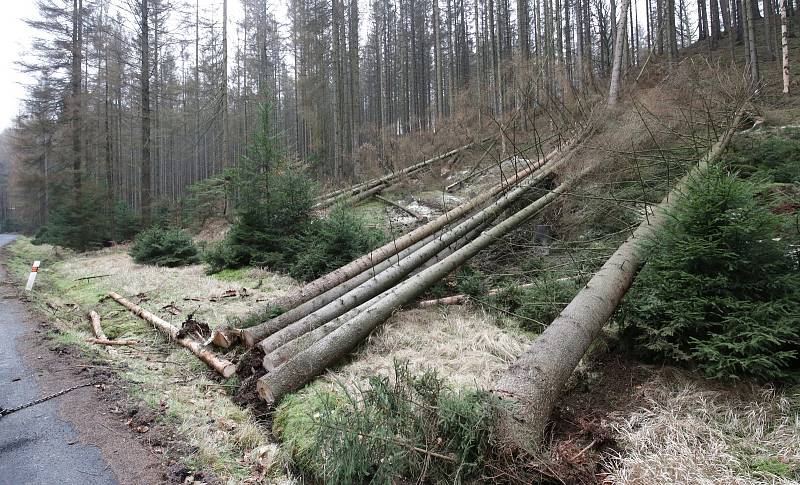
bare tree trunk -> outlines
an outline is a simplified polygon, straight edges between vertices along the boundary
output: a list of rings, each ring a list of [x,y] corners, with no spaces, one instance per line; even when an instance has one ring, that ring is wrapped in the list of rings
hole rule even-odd
[[[142,155],[141,166],[141,209],[143,226],[148,227],[151,223],[151,169],[150,122],[151,118],[150,97],[150,73],[149,50],[149,15],[148,0],[141,0],[141,30],[140,35],[141,75],[141,151]]]
[[[741,120],[740,110],[722,137],[692,171],[682,179],[657,207],[653,208],[631,237],[623,243],[572,301],[519,358],[511,366],[494,387],[494,391],[505,403],[501,417],[498,436],[509,445],[532,451],[537,449],[557,398],[575,368],[592,342],[610,317],[631,285],[646,256],[640,250],[640,242],[654,236],[667,219],[667,214],[675,205],[690,178],[701,175],[709,165],[720,157]]]
[[[781,0],[781,30],[782,56],[783,86],[783,93],[787,95],[790,93],[790,77],[789,58],[788,35],[788,28],[787,5],[788,0]]]
[[[630,0],[624,0],[617,25],[613,56],[612,75],[610,85],[608,101],[608,106],[613,106],[617,104],[619,96],[621,75],[623,44],[626,34],[626,27],[627,11],[630,4]]]
[[[106,203],[109,217],[111,234],[110,234],[112,241],[116,240],[117,233],[116,228],[116,212],[114,192],[113,157],[113,144],[110,123],[110,75],[108,61],[109,63],[109,39],[106,35],[104,50],[104,125],[103,125],[105,140],[104,146],[105,150],[105,161]]]
[[[72,34],[71,71],[70,75],[71,89],[70,103],[71,111],[70,115],[73,158],[73,186],[76,210],[80,211],[82,188],[82,166],[83,158],[82,125],[82,98],[81,87],[82,72],[81,63],[82,53],[83,5],[82,0],[73,0],[72,24]]]
[[[396,262],[382,272],[374,274],[372,270],[363,272],[368,278],[345,294],[339,295],[323,307],[264,339],[259,345],[266,354],[289,341],[307,332],[361,304],[397,283],[416,268],[422,265],[452,244],[459,245],[459,240],[484,224],[490,222],[496,218],[515,201],[555,169],[557,164],[550,164],[535,175],[522,182],[513,190],[487,207],[481,210],[467,219]]]
[[[225,378],[231,377],[236,371],[236,366],[231,362],[221,358],[209,351],[203,348],[202,344],[188,337],[177,339],[179,329],[152,313],[134,304],[120,295],[114,292],[110,292],[109,296],[121,305],[132,312],[137,316],[152,324],[169,337],[169,339],[188,349],[202,361],[208,365]]]
[[[279,303],[286,308],[293,308],[311,300],[334,288],[365,271],[369,270],[382,262],[435,233],[453,221],[457,220],[511,187],[528,176],[555,156],[559,152],[556,150],[543,159],[489,190],[475,197],[469,201],[447,212],[436,219],[389,243],[306,285],[296,293],[289,296]],[[275,327],[270,321],[265,323],[243,330],[243,339],[247,346],[252,346],[272,332]]]
[[[755,32],[754,17],[753,12],[754,0],[743,0],[744,14],[746,17],[749,52],[751,73],[751,80],[754,85],[757,85],[760,81],[760,76]]]
[[[436,94],[435,98],[436,108],[436,121],[434,125],[434,131],[441,122],[444,111],[443,100],[444,86],[441,53],[440,22],[440,12],[438,0],[432,0],[433,6],[433,17],[434,47],[434,63],[436,80],[435,83]]]
[[[360,313],[354,318],[341,322],[339,326],[279,367],[258,380],[257,389],[261,398],[270,403],[280,400],[285,394],[300,388],[327,368],[333,365],[354,348],[397,309],[415,298],[436,282],[460,266],[481,250],[489,246],[498,239],[541,210],[572,186],[581,176],[577,176],[570,179],[483,234],[465,246],[438,263],[415,275],[379,296],[379,300],[373,304],[367,303],[360,307]]]
[[[764,11],[763,20],[765,41],[768,55],[772,62],[776,59],[773,42],[774,42],[772,26],[772,20],[774,16],[771,0],[763,0],[762,3]]]
[[[223,52],[222,57],[222,82],[221,91],[222,99],[221,114],[223,138],[222,143],[222,157],[221,166],[224,168],[230,165],[229,155],[230,151],[229,128],[228,113],[229,109],[228,94],[228,0],[223,0],[223,21],[222,48]]]

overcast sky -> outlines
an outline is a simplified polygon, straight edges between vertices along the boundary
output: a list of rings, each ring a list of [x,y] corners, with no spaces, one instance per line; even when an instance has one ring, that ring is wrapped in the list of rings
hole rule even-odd
[[[0,56],[0,131],[10,127],[12,120],[18,113],[18,106],[25,93],[23,84],[27,78],[14,63],[20,58],[19,54],[30,48],[31,33],[22,20],[35,14],[34,0],[2,0],[5,4],[2,10],[3,14],[2,25],[0,29]]]

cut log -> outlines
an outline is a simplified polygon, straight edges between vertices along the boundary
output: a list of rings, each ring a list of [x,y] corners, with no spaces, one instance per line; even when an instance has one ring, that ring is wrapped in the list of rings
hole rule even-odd
[[[269,403],[275,403],[287,393],[298,389],[350,352],[399,307],[408,303],[442,278],[463,264],[481,250],[487,247],[541,210],[563,193],[571,188],[583,173],[568,180],[484,233],[442,261],[411,277],[382,294],[378,301],[363,308],[357,316],[344,322],[324,337],[295,355],[285,363],[259,379],[257,389],[260,397]]]
[[[418,221],[424,221],[424,217],[417,213],[403,206],[402,205],[391,200],[376,194],[374,197],[379,200],[386,204],[396,208],[408,214],[413,217]]]
[[[557,165],[563,162],[562,149],[571,147],[578,141],[577,137],[563,147],[555,150],[529,167],[470,200],[450,210],[437,218],[399,238],[395,239],[349,263],[305,285],[298,291],[273,303],[278,306],[291,309],[318,296],[383,261],[423,239],[435,233],[453,221],[457,220],[501,193],[506,191],[538,169],[551,163]],[[261,325],[244,330],[243,335],[246,344],[252,346],[266,335]]]
[[[93,333],[96,339],[104,340],[108,340],[102,329],[101,322],[101,317],[96,311],[92,310],[88,315],[90,320]]]
[[[208,342],[204,344],[206,345],[210,343],[218,347],[225,348],[229,348],[240,339],[241,331],[242,330],[225,326],[213,330],[212,334]]]
[[[393,257],[364,268],[359,274],[328,290],[321,296],[310,300],[271,321],[243,330],[242,334],[246,344],[250,346],[285,328],[288,323],[294,322],[303,317],[305,322],[264,344],[263,348],[266,354],[276,348],[274,342],[280,341],[279,345],[283,344],[288,335],[298,335],[344,313],[354,306],[362,303],[397,282],[415,268],[430,259],[463,236],[477,227],[493,219],[533,185],[551,173],[558,165],[554,163],[541,168],[537,174],[528,178],[513,190],[473,216],[463,223],[439,236],[428,235],[431,241],[397,261],[398,265],[389,273],[387,268],[395,263]],[[405,236],[395,241],[404,240]]]
[[[425,308],[442,305],[458,305],[466,303],[470,300],[470,296],[465,294],[458,294],[450,296],[436,299],[425,300],[418,302],[416,306],[420,308]],[[544,283],[542,282],[534,282],[515,286],[522,289],[535,287]],[[549,281],[557,282],[572,281],[580,277],[577,276],[554,279]],[[488,291],[487,296],[493,296],[504,290],[500,288],[495,288]]]
[[[202,344],[188,337],[177,338],[179,329],[152,313],[131,302],[115,292],[110,292],[109,296],[122,306],[129,310],[137,316],[152,324],[163,333],[167,335],[169,339],[188,349],[201,360],[225,378],[231,377],[236,372],[236,366],[231,362],[215,355],[203,347]]]
[[[312,207],[315,209],[321,209],[332,205],[340,201],[354,196],[377,186],[381,186],[422,169],[434,163],[451,157],[474,146],[478,142],[473,142],[458,148],[432,158],[405,168],[405,169],[356,186],[353,189],[341,191],[335,195],[319,202]],[[493,137],[487,137],[479,142],[482,143]]]
[[[85,340],[86,342],[100,345],[111,346],[132,346],[138,344],[138,341],[134,340],[110,340],[106,338],[90,338]]]
[[[557,398],[572,373],[631,285],[646,256],[641,250],[641,242],[652,237],[668,218],[667,212],[671,210],[685,188],[688,179],[702,174],[711,162],[719,158],[739,124],[742,116],[741,111],[736,114],[732,123],[720,139],[690,172],[677,185],[654,210],[650,208],[645,220],[617,250],[563,311],[510,367],[494,387],[494,392],[505,402],[497,432],[504,445],[513,448],[536,451]]]
[[[447,251],[450,245],[462,246],[475,237],[474,230],[495,218],[513,199],[492,211],[488,209],[482,211],[440,237],[435,238],[423,247],[404,258],[382,272],[377,274],[361,285],[323,307],[262,340],[258,345],[266,355],[288,342],[304,334],[317,328],[327,322],[342,315],[379,294],[399,282],[416,268],[433,258],[440,252]]]

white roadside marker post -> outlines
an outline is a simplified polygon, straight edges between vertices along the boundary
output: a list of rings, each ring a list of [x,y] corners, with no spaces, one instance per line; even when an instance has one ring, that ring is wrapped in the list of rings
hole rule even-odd
[[[28,278],[26,287],[26,291],[31,291],[33,287],[35,279],[39,269],[40,261],[34,261],[33,266],[32,264],[31,272]]]

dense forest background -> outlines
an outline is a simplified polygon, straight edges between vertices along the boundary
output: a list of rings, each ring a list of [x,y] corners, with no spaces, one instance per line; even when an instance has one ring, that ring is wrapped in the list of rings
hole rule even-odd
[[[730,49],[731,59],[743,64],[755,59],[752,74],[758,81],[757,48],[777,62],[761,68],[780,70],[780,6],[776,0],[634,0],[432,0],[375,0],[366,5],[355,0],[288,0],[288,18],[276,18],[275,5],[265,0],[223,0],[211,5],[194,0],[36,0],[39,15],[26,21],[38,33],[29,51],[21,54],[20,66],[33,78],[20,117],[2,136],[0,213],[6,228],[32,231],[49,221],[59,209],[95,216],[99,211],[113,218],[138,217],[146,227],[164,210],[178,211],[198,186],[225,189],[231,179],[225,171],[237,165],[258,125],[261,107],[270,106],[272,136],[284,157],[306,160],[313,176],[325,185],[339,185],[361,179],[368,172],[394,169],[390,141],[418,133],[437,133],[451,146],[500,122],[524,127],[537,109],[550,113],[579,108],[582,99],[606,92],[615,52],[619,52],[623,73],[633,80],[654,57],[677,59],[678,50],[701,40],[710,49]],[[228,18],[229,2],[239,2],[245,16],[235,23]],[[745,54],[735,58],[736,46],[743,44]],[[784,4],[792,19],[794,1]],[[620,27],[619,50],[612,45]]]

